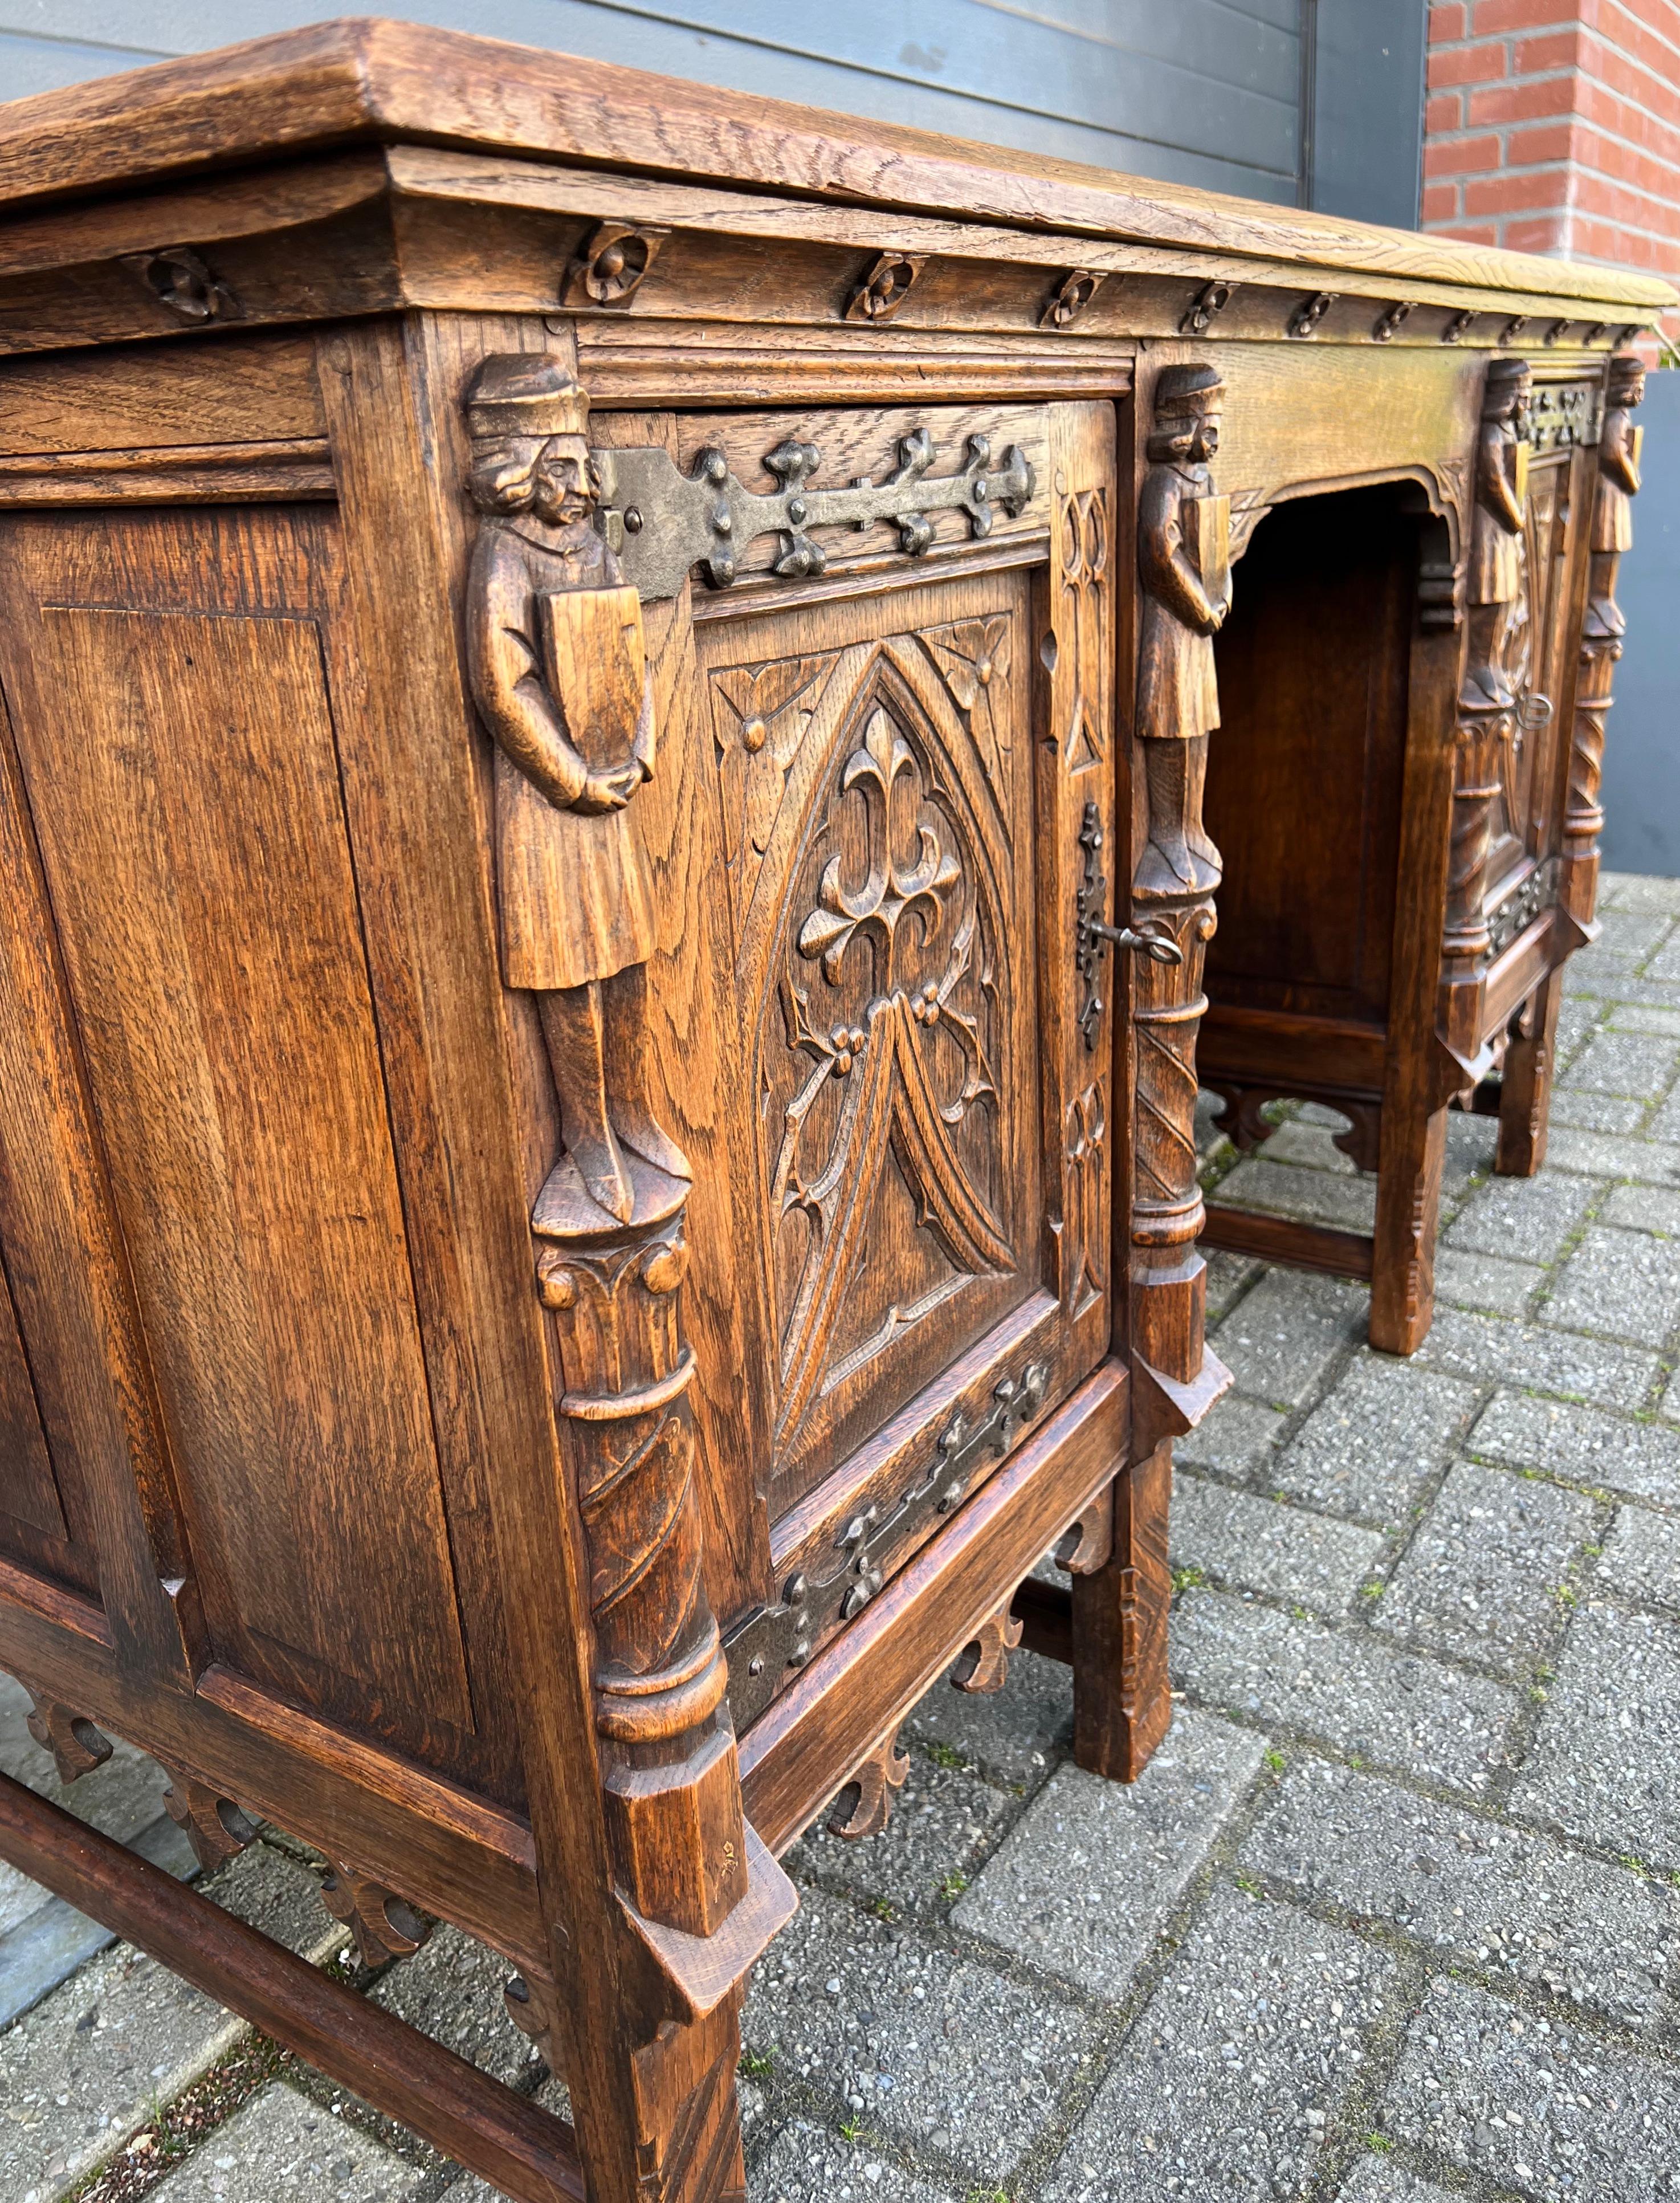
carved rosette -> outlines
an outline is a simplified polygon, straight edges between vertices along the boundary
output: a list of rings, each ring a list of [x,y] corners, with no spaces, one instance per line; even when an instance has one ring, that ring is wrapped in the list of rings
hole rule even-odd
[[[695,1479],[695,1433],[687,1393],[694,1365],[680,1329],[680,1290],[688,1256],[683,1231],[685,1186],[637,1165],[635,1213],[626,1225],[593,1214],[536,1215],[539,1290],[556,1323],[565,1386],[557,1408],[586,1542],[595,1647],[593,1683],[616,1871],[626,1895],[644,1916],[699,1935],[710,1934],[746,1890],[746,1867],[734,1735],[724,1698],[728,1670],[702,1577],[703,1529]]]

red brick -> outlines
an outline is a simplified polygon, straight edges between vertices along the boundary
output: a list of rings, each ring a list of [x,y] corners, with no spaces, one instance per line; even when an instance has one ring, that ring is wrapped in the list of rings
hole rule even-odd
[[[1512,81],[1470,92],[1468,121],[1471,127],[1485,127],[1571,114],[1575,108],[1578,80],[1572,73],[1524,81]]]
[[[1467,10],[1463,0],[1446,0],[1446,3],[1431,5],[1428,25],[1428,40],[1432,46],[1462,39],[1466,34]]]
[[[1509,219],[1504,226],[1502,242],[1512,250],[1547,254],[1555,254],[1565,244],[1565,217],[1560,212]]]
[[[1583,47],[1586,44],[1577,27],[1571,27],[1517,41],[1512,55],[1512,72],[1518,76],[1579,66]]]
[[[1421,221],[1425,227],[1455,218],[1460,211],[1460,187],[1456,182],[1426,183],[1423,188],[1421,202]]]
[[[1471,216],[1534,213],[1549,207],[1562,207],[1571,203],[1571,172],[1561,164],[1556,168],[1525,173],[1469,178],[1465,186],[1465,212]]]
[[[1506,165],[1512,170],[1552,162],[1566,162],[1573,157],[1579,160],[1578,140],[1583,134],[1567,121],[1508,133],[1506,144]]]
[[[1581,12],[1581,0],[1476,0],[1472,26],[1476,36],[1526,31],[1577,21]]]
[[[1424,167],[1425,176],[1431,177],[1497,170],[1503,163],[1503,150],[1500,139],[1493,134],[1471,139],[1435,141],[1424,147]]]
[[[1426,100],[1424,114],[1424,128],[1426,135],[1432,137],[1456,132],[1462,127],[1464,121],[1462,96],[1456,92],[1433,94]]]
[[[1504,79],[1507,73],[1507,50],[1502,42],[1494,42],[1484,44],[1430,51],[1428,57],[1427,81],[1429,90],[1446,89],[1459,86],[1490,83]]]
[[[1495,246],[1499,241],[1496,225],[1491,224],[1460,223],[1452,225],[1438,233],[1467,243]]]

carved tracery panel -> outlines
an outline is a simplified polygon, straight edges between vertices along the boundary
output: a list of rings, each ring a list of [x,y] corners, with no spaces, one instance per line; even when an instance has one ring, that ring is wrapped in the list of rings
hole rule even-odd
[[[813,651],[799,614],[753,623],[756,654],[720,649],[707,667],[738,986],[747,1013],[742,1081],[753,1107],[760,1259],[768,1288],[775,1476],[784,1487],[866,1434],[1030,1288],[1035,1063],[1024,1037],[1032,995],[1031,800],[1024,589],[1007,581],[941,590],[917,601],[952,613]]]

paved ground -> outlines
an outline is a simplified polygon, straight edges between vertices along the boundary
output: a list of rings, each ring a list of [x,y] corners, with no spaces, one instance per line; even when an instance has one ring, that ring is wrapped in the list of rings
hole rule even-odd
[[[1409,1364],[1362,1347],[1364,1294],[1347,1285],[1217,1258],[1217,1340],[1237,1385],[1183,1453],[1175,1509],[1176,1721],[1166,1745],[1131,1792],[1091,1780],[1070,1763],[1067,1672],[1018,1657],[1005,1694],[977,1701],[938,1686],[911,1720],[911,1776],[888,1832],[861,1845],[813,1835],[790,1858],[805,1904],[760,1971],[747,2007],[746,2079],[752,2203],[1071,2203],[1083,2198],[1445,2203],[1447,2196],[1646,2203],[1680,2199],[1680,882],[1607,881],[1602,939],[1572,965],[1548,1169],[1528,1184],[1490,1179],[1491,1125],[1453,1120],[1435,1331]],[[21,2203],[153,2192],[164,2203],[486,2203],[488,2193],[276,2054],[119,1945],[97,1954],[0,2038],[0,2196]],[[499,2014],[500,1964],[447,1929],[368,1990],[527,2088],[544,2075]],[[1218,1196],[1345,1222],[1368,1217],[1371,1191],[1329,1143],[1334,1123],[1306,1109],[1222,1182]],[[223,1900],[327,1963],[343,1964],[301,1852],[274,1838],[208,1885]],[[70,1800],[134,1834],[147,1823],[132,1760],[79,1784]],[[0,1982],[39,1894],[0,1877]]]

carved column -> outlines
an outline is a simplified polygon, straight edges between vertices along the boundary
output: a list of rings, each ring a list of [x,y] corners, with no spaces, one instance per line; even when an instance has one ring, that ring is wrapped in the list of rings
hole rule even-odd
[[[1565,869],[1559,900],[1582,925],[1590,924],[1595,907],[1603,812],[1599,803],[1604,745],[1615,664],[1621,654],[1625,618],[1614,597],[1620,553],[1632,544],[1630,500],[1638,491],[1641,429],[1631,422],[1631,413],[1643,399],[1644,370],[1636,355],[1618,355],[1610,362],[1606,412],[1598,451],[1591,528],[1589,594],[1578,661],[1562,854]]]
[[[1212,636],[1229,606],[1229,501],[1215,493],[1209,464],[1217,445],[1223,387],[1214,368],[1193,364],[1164,369],[1156,383],[1149,470],[1140,499],[1139,570],[1141,611],[1136,729],[1145,762],[1149,839],[1133,883],[1134,931],[1145,952],[1135,960],[1135,1166],[1131,1237],[1136,1350],[1153,1367],[1180,1383],[1194,1380],[1201,1368],[1205,1267],[1195,1244],[1205,1220],[1195,1150],[1196,1039],[1207,1002],[1201,990],[1205,948],[1217,925],[1213,899],[1220,877],[1218,853],[1202,829],[1202,800],[1209,732],[1218,724]]]
[[[734,1739],[724,1698],[728,1670],[704,1586],[693,1422],[686,1394],[694,1366],[680,1330],[680,1290],[688,1255],[682,1232],[685,1188],[637,1168],[637,1210],[622,1226],[563,1199],[540,1202],[533,1223],[542,1245],[537,1265],[542,1298],[555,1314],[566,1385],[558,1409],[588,1553],[597,1712],[615,1863],[624,1891],[645,1917],[709,1936],[746,1890],[746,1867]]]
[[[746,1846],[720,1634],[704,1588],[693,1421],[687,1394],[694,1366],[679,1327],[688,1165],[650,1104],[645,966],[655,941],[652,895],[632,806],[654,768],[656,734],[639,598],[594,523],[602,480],[587,440],[588,402],[562,356],[509,353],[482,360],[467,394],[474,499],[484,515],[474,550],[466,628],[474,699],[497,744],[497,878],[504,981],[534,997],[561,1109],[563,1147],[533,1211],[539,1290],[554,1322],[562,1382],[557,1416],[583,1536],[607,1839],[618,1891],[643,1922],[708,1938],[748,1891]]]
[[[1524,360],[1497,359],[1488,368],[1479,429],[1468,585],[1469,636],[1454,735],[1454,777],[1441,965],[1441,1034],[1448,1050],[1468,1070],[1480,1047],[1483,978],[1492,945],[1484,908],[1494,802],[1500,791],[1502,750],[1515,735],[1517,702],[1506,663],[1512,609],[1524,587],[1522,551],[1529,446],[1524,440],[1532,373]]]

